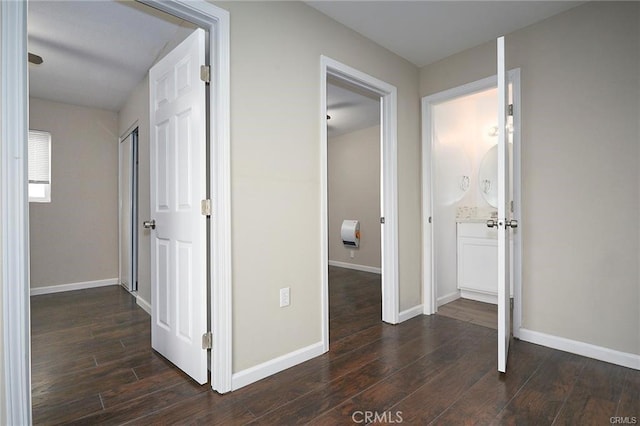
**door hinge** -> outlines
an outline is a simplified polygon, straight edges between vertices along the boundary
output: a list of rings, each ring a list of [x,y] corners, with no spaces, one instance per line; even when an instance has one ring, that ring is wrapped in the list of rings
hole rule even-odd
[[[205,216],[210,216],[212,213],[212,206],[211,199],[206,199],[201,201],[201,214]]]
[[[380,218],[380,223],[383,224],[385,223],[385,218],[383,217]]]
[[[202,349],[205,350],[212,349],[212,341],[213,335],[212,337],[212,332],[207,332],[202,335]]]
[[[211,67],[208,65],[202,65],[200,69],[200,77],[202,81],[206,83],[210,83],[211,75]]]
[[[428,223],[431,224],[432,223],[432,219],[431,215],[428,219]]]
[[[512,199],[510,202],[510,212],[513,213],[514,213],[514,202]]]
[[[513,116],[513,108],[514,110],[513,104],[509,104],[507,108],[507,115],[509,116]]]

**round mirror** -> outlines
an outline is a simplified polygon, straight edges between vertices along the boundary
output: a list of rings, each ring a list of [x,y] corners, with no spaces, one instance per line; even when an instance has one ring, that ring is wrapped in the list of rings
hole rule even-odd
[[[478,173],[478,180],[479,190],[486,202],[492,207],[497,208],[498,204],[498,146],[496,144],[486,152],[481,162]],[[508,144],[508,155],[511,156],[511,144]]]

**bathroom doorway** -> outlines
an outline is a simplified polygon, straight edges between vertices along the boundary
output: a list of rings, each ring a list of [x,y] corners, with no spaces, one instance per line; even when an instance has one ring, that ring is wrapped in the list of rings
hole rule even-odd
[[[423,177],[424,251],[424,305],[426,314],[438,314],[497,329],[497,230],[487,226],[497,217],[497,110],[498,96],[495,76],[423,98]],[[520,153],[519,126],[519,69],[508,72],[510,114],[508,118],[507,133],[510,158],[511,206],[514,218],[520,220]],[[511,276],[511,300],[513,309],[514,333],[517,337],[521,319],[520,277],[521,229],[516,229],[510,242]]]

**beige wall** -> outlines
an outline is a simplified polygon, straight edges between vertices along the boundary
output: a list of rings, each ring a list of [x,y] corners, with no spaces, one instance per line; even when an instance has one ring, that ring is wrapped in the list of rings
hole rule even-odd
[[[52,178],[51,203],[30,203],[30,246],[31,288],[114,278],[118,278],[118,219],[117,215],[118,187],[117,115],[112,112],[31,98],[30,103],[30,128],[51,132],[52,136]]]
[[[375,126],[328,139],[328,204],[329,260],[378,268],[381,268],[380,181],[380,126]],[[340,232],[342,224],[344,219],[355,219],[360,221],[361,238],[359,247],[355,248],[343,245]],[[354,257],[350,258],[351,249],[354,253]]]
[[[232,209],[234,371],[239,371],[321,341],[320,168],[320,91],[320,56],[324,54],[396,86],[399,94],[398,115],[400,310],[421,304],[420,277],[420,175],[418,69],[411,64],[300,2],[223,2],[218,4],[231,12],[231,77]],[[291,307],[278,307],[278,291],[284,287],[291,287]]]
[[[589,3],[507,36],[506,40],[508,68],[520,67],[522,82],[522,137],[523,324],[524,328],[640,355],[640,280],[638,268],[640,211],[639,148],[640,135],[638,124],[640,93],[640,5],[636,2],[616,3]],[[495,46],[491,43],[461,53],[422,69],[420,75],[420,95],[426,95],[495,74]]]
[[[118,133],[120,137],[126,136],[125,132],[133,130],[134,126],[138,126],[138,261],[138,297],[151,304],[150,265],[150,231],[142,227],[142,221],[150,219],[150,195],[149,190],[150,186],[149,149],[149,93],[148,76],[146,76],[132,92],[118,115]]]

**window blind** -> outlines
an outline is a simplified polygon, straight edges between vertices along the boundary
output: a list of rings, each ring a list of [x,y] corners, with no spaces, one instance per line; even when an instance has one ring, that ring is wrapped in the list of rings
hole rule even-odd
[[[41,131],[29,130],[28,139],[28,177],[29,183],[46,184],[50,184],[50,153],[51,137],[50,133]]]

